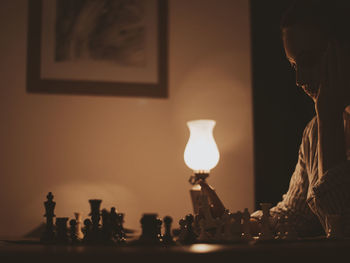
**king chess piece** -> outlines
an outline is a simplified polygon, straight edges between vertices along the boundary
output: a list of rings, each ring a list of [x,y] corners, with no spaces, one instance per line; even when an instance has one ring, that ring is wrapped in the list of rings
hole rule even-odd
[[[46,220],[45,229],[43,233],[41,238],[41,242],[46,243],[53,243],[55,239],[55,235],[54,228],[53,219],[55,216],[54,211],[56,203],[53,200],[54,197],[50,191],[47,196],[47,201],[44,202],[45,209],[45,213],[44,217],[46,217]]]
[[[175,243],[175,242],[171,233],[171,225],[173,221],[173,219],[169,216],[165,216],[163,220],[164,224],[164,230],[163,240],[163,244],[167,246],[170,245],[174,245]]]

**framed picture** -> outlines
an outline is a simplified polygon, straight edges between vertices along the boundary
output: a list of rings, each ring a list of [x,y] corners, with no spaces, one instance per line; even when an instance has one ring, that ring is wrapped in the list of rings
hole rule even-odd
[[[34,93],[49,93],[128,96],[167,98],[168,93],[167,82],[168,78],[167,47],[167,12],[168,4],[166,0],[29,0],[28,42],[27,69],[27,91]]]

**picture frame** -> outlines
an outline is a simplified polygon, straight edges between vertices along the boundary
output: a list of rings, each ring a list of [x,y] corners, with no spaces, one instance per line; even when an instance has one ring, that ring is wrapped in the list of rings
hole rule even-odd
[[[168,98],[168,0],[147,0],[131,1],[129,5],[139,4],[139,6],[109,6],[119,2],[127,3],[127,0],[116,1],[106,0],[88,2],[89,4],[94,3],[101,6],[86,6],[85,0],[29,0],[28,10],[27,76],[27,92],[32,93],[118,96]],[[86,34],[84,28],[95,28]],[[72,3],[79,6],[66,6]],[[95,11],[101,9],[104,2],[103,11]],[[59,2],[65,1],[65,5]]]

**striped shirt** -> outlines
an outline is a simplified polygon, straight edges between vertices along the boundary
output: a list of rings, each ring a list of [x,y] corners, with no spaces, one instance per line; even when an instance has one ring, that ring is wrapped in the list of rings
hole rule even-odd
[[[335,214],[343,216],[350,215],[350,160],[339,164],[326,172],[320,180],[318,174],[318,153],[317,149],[318,139],[318,132],[317,119],[315,116],[308,124],[304,130],[301,144],[299,149],[298,160],[293,174],[292,175],[287,193],[282,196],[282,201],[270,209],[271,219],[271,226],[276,228],[278,224],[278,218],[282,216],[288,216],[291,222],[300,236],[310,236],[324,234],[322,229],[326,230],[326,216]],[[250,216],[261,219],[262,213],[259,209]]]

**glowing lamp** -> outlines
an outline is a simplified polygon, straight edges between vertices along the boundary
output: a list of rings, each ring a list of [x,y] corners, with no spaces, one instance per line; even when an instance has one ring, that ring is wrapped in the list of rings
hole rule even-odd
[[[209,175],[210,170],[214,168],[217,164],[219,160],[220,156],[216,143],[213,136],[213,130],[216,123],[214,120],[195,120],[187,122],[187,125],[190,131],[190,136],[184,151],[184,160],[187,166],[193,170],[194,174],[190,178],[189,182],[193,185],[192,189],[190,191],[195,215],[198,213],[198,207],[199,197],[201,193],[201,189],[198,183],[201,180],[205,180]]]

